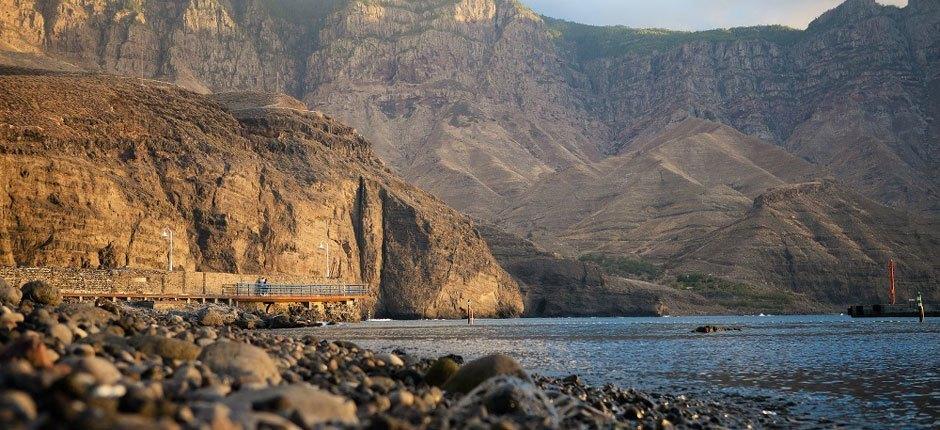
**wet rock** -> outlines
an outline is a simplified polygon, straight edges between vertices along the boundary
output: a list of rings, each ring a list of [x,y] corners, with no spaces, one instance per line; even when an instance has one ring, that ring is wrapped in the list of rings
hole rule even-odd
[[[137,348],[137,350],[145,354],[156,355],[166,359],[177,360],[193,360],[197,358],[201,352],[201,348],[195,344],[183,340],[159,336],[145,335],[140,335],[131,339],[130,344]]]
[[[18,288],[8,283],[2,278],[0,278],[0,304],[15,306],[20,303],[22,296],[22,291]]]
[[[424,379],[427,384],[438,387],[442,387],[452,376],[458,372],[460,366],[451,357],[441,357],[433,363],[425,374]]]
[[[225,399],[225,404],[236,411],[243,411],[248,410],[273,412],[290,419],[306,428],[327,423],[357,424],[356,407],[354,403],[348,399],[320,390],[307,383],[297,383],[258,390],[243,390],[233,394]]]
[[[262,349],[246,343],[226,341],[219,341],[205,347],[198,358],[211,369],[217,373],[230,376],[241,382],[259,382],[278,383],[281,379],[280,372],[271,357]]]
[[[525,380],[529,379],[528,375],[516,361],[510,357],[502,354],[493,354],[473,361],[464,365],[445,383],[443,387],[445,391],[464,393],[468,393],[486,380],[495,376],[504,375],[511,375]]]
[[[698,333],[713,333],[727,331],[742,331],[742,327],[724,326],[706,325],[704,326],[700,326],[693,330],[693,332]]]
[[[121,373],[112,362],[100,357],[76,357],[68,357],[63,360],[63,364],[70,366],[74,371],[81,372],[85,372],[93,376],[96,382],[100,384],[106,384],[108,385],[117,383],[122,377]]]
[[[23,285],[22,290],[23,298],[27,299],[39,304],[53,306],[58,306],[62,301],[62,297],[58,288],[43,281],[31,281]]]

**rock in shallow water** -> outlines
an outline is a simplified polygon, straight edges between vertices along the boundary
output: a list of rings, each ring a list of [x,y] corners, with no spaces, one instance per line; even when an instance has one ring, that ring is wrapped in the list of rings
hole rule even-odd
[[[700,326],[693,330],[693,332],[698,333],[711,333],[727,331],[739,331],[743,329],[740,327],[720,326],[708,325]]]
[[[262,349],[246,343],[227,341],[219,341],[209,345],[204,348],[198,358],[211,369],[217,373],[230,376],[242,383],[258,382],[275,384],[281,381],[281,375],[275,363],[267,353]]]
[[[445,383],[443,387],[445,391],[464,393],[469,392],[485,381],[495,376],[504,375],[509,375],[514,376],[527,381],[529,377],[522,367],[512,358],[506,355],[500,354],[494,354],[477,359],[464,365]]]

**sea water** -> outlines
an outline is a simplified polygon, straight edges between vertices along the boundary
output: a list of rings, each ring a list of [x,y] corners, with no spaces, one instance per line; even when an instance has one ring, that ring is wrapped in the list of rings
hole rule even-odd
[[[732,401],[739,399],[758,405],[768,413],[785,413],[817,424],[869,428],[940,428],[940,320],[930,319],[921,324],[915,319],[853,319],[846,316],[744,316],[736,317],[591,318],[477,320],[471,327],[464,321],[376,321],[300,330],[321,338],[349,340],[369,349],[390,351],[397,348],[425,358],[455,353],[469,359],[496,352],[512,355],[529,371],[548,376],[580,375],[586,382],[601,385],[609,383],[659,393],[694,396],[707,400]],[[707,334],[692,333],[695,327],[705,325],[741,326],[741,330]]]

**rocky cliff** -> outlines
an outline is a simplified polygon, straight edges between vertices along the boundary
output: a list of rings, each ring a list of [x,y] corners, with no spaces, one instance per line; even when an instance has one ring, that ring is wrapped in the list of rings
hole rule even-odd
[[[698,294],[654,283],[604,274],[603,269],[592,263],[580,261],[544,251],[529,241],[489,225],[481,225],[480,230],[500,264],[519,282],[525,302],[525,315],[532,317],[647,316],[680,315],[714,315],[742,311],[742,308],[731,309],[715,304]],[[793,311],[802,311],[808,308],[800,308]]]
[[[917,220],[906,226],[936,238],[940,205],[940,70],[940,5],[934,0],[911,0],[905,8],[882,6],[871,0],[848,0],[801,31],[779,27],[756,27],[691,33],[580,25],[537,16],[514,0],[275,0],[0,0],[0,61],[59,69],[86,69],[166,80],[200,92],[239,90],[285,92],[358,128],[374,145],[375,154],[406,179],[453,206],[554,251],[572,255],[586,251],[635,255],[685,271],[690,249],[725,232],[750,214],[756,197],[772,189],[828,178],[840,189],[856,190],[854,197],[896,209],[902,219],[928,218],[926,231]],[[844,279],[856,265],[871,263],[872,255],[840,254],[850,260],[811,258],[827,262],[813,285]],[[920,253],[909,257],[926,273],[937,273],[937,262],[924,257],[932,252],[884,232],[878,246]],[[801,207],[821,219],[853,217],[847,206],[830,202]],[[787,273],[785,260],[739,260],[748,270]],[[879,273],[867,269],[854,283],[881,290]],[[802,242],[813,243],[820,231],[814,223],[793,232]],[[780,288],[791,288],[793,283],[777,275],[759,278]],[[696,265],[707,273],[720,267]]]
[[[177,234],[172,252],[178,265],[188,269],[258,273],[316,273],[370,285],[373,298],[366,310],[372,314],[393,317],[460,317],[460,306],[471,299],[479,315],[514,315],[523,309],[517,286],[496,262],[470,221],[433,197],[401,181],[373,155],[369,144],[354,130],[318,112],[302,110],[298,101],[264,94],[227,94],[208,98],[164,84],[121,78],[94,76],[28,75],[12,69],[0,77],[0,134],[0,261],[3,265],[156,268],[165,265],[166,245],[159,232],[167,226]]]

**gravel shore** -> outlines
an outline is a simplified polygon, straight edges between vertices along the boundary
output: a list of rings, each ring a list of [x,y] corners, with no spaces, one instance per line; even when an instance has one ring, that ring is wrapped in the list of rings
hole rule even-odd
[[[65,303],[44,285],[32,285],[19,290],[0,284],[0,410],[0,429],[62,428],[183,428],[187,429],[322,428],[436,429],[503,428],[717,428],[776,427],[788,425],[783,417],[763,414],[751,405],[725,405],[677,396],[657,395],[611,386],[589,387],[576,376],[560,379],[532,376],[509,356],[495,355],[464,363],[462,357],[421,358],[399,351],[392,353],[373,352],[344,341],[319,339],[315,335],[285,336],[256,328],[299,325],[304,321],[281,316],[278,323],[257,314],[219,306],[158,312],[105,301],[97,304]]]

